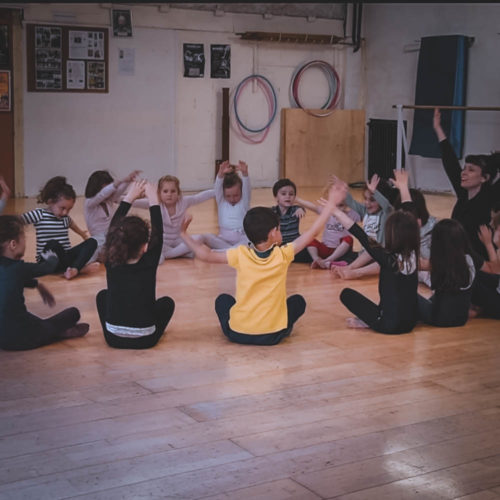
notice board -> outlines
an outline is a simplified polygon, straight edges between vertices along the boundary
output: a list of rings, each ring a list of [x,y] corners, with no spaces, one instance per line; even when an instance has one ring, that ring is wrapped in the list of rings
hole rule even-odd
[[[105,93],[109,92],[108,73],[108,28],[52,25],[44,24],[27,24],[27,64],[28,92],[78,92]]]

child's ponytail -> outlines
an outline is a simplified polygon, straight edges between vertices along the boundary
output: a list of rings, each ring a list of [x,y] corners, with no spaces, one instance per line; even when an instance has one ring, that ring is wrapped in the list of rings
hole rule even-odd
[[[38,203],[47,203],[52,200],[53,201],[57,201],[62,198],[76,200],[76,194],[72,186],[66,182],[66,177],[62,176],[57,176],[50,179],[41,190],[38,197]]]

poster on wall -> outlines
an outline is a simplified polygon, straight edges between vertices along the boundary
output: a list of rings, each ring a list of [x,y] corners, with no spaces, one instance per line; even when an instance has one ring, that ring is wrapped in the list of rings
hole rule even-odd
[[[211,78],[230,78],[231,62],[231,50],[230,45],[211,45]]]
[[[87,62],[87,89],[99,89],[101,90],[105,88],[105,62]]]
[[[37,27],[35,33],[35,73],[36,89],[53,89],[57,90],[62,88],[62,33],[61,28],[53,27]]]
[[[0,111],[11,111],[11,102],[10,79],[10,71],[0,70]]]
[[[135,69],[135,48],[120,48],[119,51],[118,66],[120,75],[134,75]]]
[[[131,14],[130,10],[122,10],[112,9],[112,15],[113,37],[132,37],[132,29]]]
[[[67,61],[67,67],[66,80],[68,89],[85,89],[85,63],[82,61]]]
[[[100,60],[104,59],[104,32],[82,31],[69,31],[69,49],[68,51],[70,59],[95,59]]]
[[[204,53],[204,44],[184,43],[183,46],[184,72],[184,77],[193,78],[204,77],[205,58]]]
[[[8,69],[10,65],[10,54],[9,50],[8,29],[8,25],[0,25],[0,69]]]

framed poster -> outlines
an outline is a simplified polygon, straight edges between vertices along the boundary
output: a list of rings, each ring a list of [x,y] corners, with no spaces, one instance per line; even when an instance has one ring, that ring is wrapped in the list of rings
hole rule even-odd
[[[183,46],[184,72],[184,77],[195,78],[204,77],[205,58],[204,53],[204,45],[197,43],[184,43]]]
[[[132,32],[131,11],[127,9],[126,10],[112,9],[111,11],[112,17],[113,37],[132,37]]]
[[[231,49],[230,45],[223,45],[220,44],[216,45],[211,45],[211,78],[230,78],[231,68]]]
[[[11,111],[11,92],[10,71],[6,70],[0,70],[0,111],[7,111],[7,112]]]

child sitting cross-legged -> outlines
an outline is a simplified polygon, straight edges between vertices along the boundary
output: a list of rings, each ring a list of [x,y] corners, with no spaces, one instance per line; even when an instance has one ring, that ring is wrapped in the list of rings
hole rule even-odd
[[[231,165],[228,160],[221,163],[214,185],[215,196],[218,209],[219,234],[203,234],[203,240],[206,245],[213,249],[226,249],[239,244],[245,244],[248,242],[243,229],[243,219],[250,206],[251,188],[248,173],[248,165],[240,160],[237,166]],[[242,172],[240,177],[238,172]]]
[[[251,243],[251,247],[242,245],[222,252],[213,251],[191,237],[186,232],[191,219],[185,218],[180,235],[184,241],[192,250],[197,258],[209,262],[226,263],[237,270],[236,285],[236,299],[226,293],[217,297],[215,307],[223,332],[230,341],[243,344],[266,345],[275,345],[290,334],[294,324],[305,311],[306,303],[301,295],[286,296],[286,284],[287,270],[295,255],[306,247],[309,242],[321,229],[334,208],[337,200],[345,199],[345,190],[343,185],[333,185],[329,191],[329,197],[324,209],[309,229],[291,243],[280,246],[282,242],[279,218],[271,209],[264,207],[254,207],[247,212],[243,222],[246,235]]]
[[[378,305],[357,291],[349,288],[342,289],[340,300],[356,317],[347,319],[348,326],[352,328],[370,328],[378,332],[388,334],[400,334],[410,332],[417,322],[417,291],[418,283],[417,266],[420,241],[418,223],[410,209],[412,204],[408,188],[408,176],[406,171],[395,171],[395,186],[401,191],[401,199],[405,206],[405,210],[394,211],[388,218],[385,227],[385,249],[375,242],[341,210],[336,209],[332,212],[342,223],[360,242],[369,254],[380,265],[379,288],[380,301]]]
[[[167,296],[156,299],[156,274],[162,247],[163,225],[157,190],[152,184],[142,180],[133,183],[112,218],[103,251],[103,258],[106,268],[107,289],[101,290],[96,297],[96,304],[106,343],[111,347],[122,349],[147,349],[155,346],[162,336],[173,314],[175,307],[174,300]],[[147,222],[139,217],[127,215],[132,203],[145,194],[150,205],[151,231]]]
[[[52,273],[58,264],[58,257],[53,251],[46,251],[41,253],[40,263],[27,263],[22,260],[25,252],[26,240],[23,221],[20,217],[12,215],[0,215],[0,348],[6,350],[27,350],[37,348],[57,341],[84,336],[88,331],[90,326],[86,323],[79,323],[80,313],[76,307],[68,308],[51,317],[44,319],[38,317],[28,312],[25,304],[24,287],[37,288],[43,301],[51,307],[55,305],[55,299],[46,287],[35,278]]]
[[[295,204],[297,190],[294,182],[287,178],[281,178],[273,186],[272,191],[278,205],[272,206],[272,211],[279,216],[280,231],[282,236],[283,244],[292,242],[300,236],[299,229],[299,219],[305,216],[305,210],[299,205]],[[311,263],[312,259],[306,248],[304,248],[294,256],[294,262],[305,263]]]
[[[333,264],[338,265],[346,265],[351,262],[356,258],[356,253],[352,251],[353,239],[348,230],[331,214],[325,225],[322,240],[321,242],[315,239],[308,244],[307,249],[313,261],[311,265],[312,269],[329,269]],[[296,202],[305,208],[314,211],[319,214],[323,210],[322,206],[297,197]],[[356,212],[343,203],[338,208],[342,210],[355,222],[360,222],[360,216]],[[332,179],[329,185],[333,183]]]
[[[363,203],[358,202],[348,193],[345,204],[359,214],[362,219],[364,232],[371,238],[377,241],[379,244],[384,245],[385,231],[385,223],[393,208],[388,200],[377,189],[380,179],[378,175],[374,174],[370,180],[366,184],[363,195],[364,199]],[[334,277],[338,277],[349,280],[378,274],[380,270],[380,266],[366,250],[361,250],[355,260],[345,267],[331,267]]]

